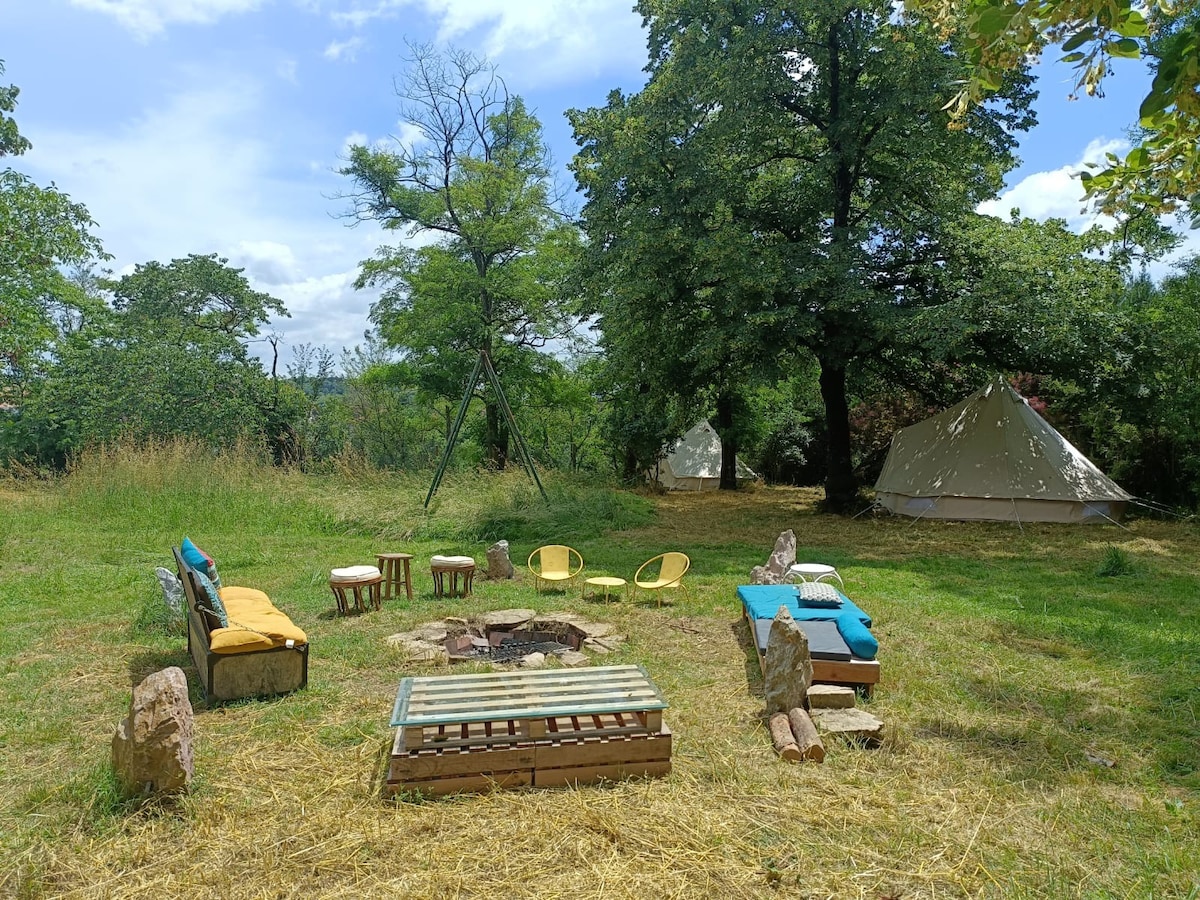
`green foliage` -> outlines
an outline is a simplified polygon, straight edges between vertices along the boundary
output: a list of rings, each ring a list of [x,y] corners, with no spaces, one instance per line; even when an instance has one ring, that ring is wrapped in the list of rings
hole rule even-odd
[[[1102,577],[1113,577],[1129,575],[1135,573],[1135,566],[1129,554],[1119,547],[1110,544],[1106,546],[1102,560],[1096,571],[1096,575]]]
[[[30,148],[30,143],[19,132],[15,121],[10,114],[14,111],[19,93],[19,88],[14,85],[0,86],[0,157],[8,155],[19,155]],[[5,72],[3,61],[0,59],[0,76]]]
[[[944,35],[957,34],[964,38],[971,73],[949,104],[959,118],[998,88],[1007,71],[1023,65],[1029,54],[1039,52],[1046,43],[1061,44],[1063,62],[1073,63],[1079,74],[1074,90],[1103,97],[1103,80],[1115,71],[1111,60],[1147,58],[1155,74],[1138,111],[1140,138],[1123,160],[1111,153],[1104,168],[1082,174],[1086,194],[1107,212],[1170,211],[1182,205],[1192,206],[1193,220],[1200,221],[1194,202],[1200,190],[1200,65],[1200,17],[1193,3],[1176,4],[1161,0],[1141,5],[1128,0],[1046,0],[1037,4],[1006,0],[910,0],[906,5],[931,17]]]
[[[255,334],[271,313],[287,314],[279,300],[251,289],[242,273],[214,255],[192,256],[165,265],[155,262],[137,266],[132,274],[103,284],[113,292],[113,308],[98,305],[76,330],[60,335],[38,379],[29,382],[19,415],[8,430],[9,455],[29,465],[61,465],[67,455],[86,445],[128,440],[137,443],[177,436],[201,439],[215,446],[231,446],[246,437],[275,440],[282,426],[280,403],[288,399],[268,384],[258,359],[250,357],[243,342]]]
[[[887,3],[717,5],[672,0],[638,5],[650,29],[651,78],[643,92],[627,97],[615,91],[604,108],[569,113],[581,150],[572,166],[587,197],[585,273],[615,379],[626,388],[626,405],[655,408],[661,420],[672,404],[737,408],[757,380],[777,378],[799,349],[818,358],[830,445],[826,488],[836,509],[855,503],[846,391],[847,374],[912,333],[913,312],[949,299],[935,287],[961,222],[1000,186],[1003,172],[1013,164],[1014,131],[1030,126],[1028,78],[1011,77],[999,102],[976,111],[960,130],[947,130],[940,111],[944,87],[963,75],[963,65],[929,29],[896,19]]]
[[[557,209],[551,193],[551,169],[541,126],[519,97],[511,97],[491,66],[469,53],[451,52],[443,57],[427,46],[411,48],[410,70],[400,90],[403,118],[421,137],[388,149],[355,146],[342,173],[353,180],[359,192],[353,198],[355,215],[413,235],[430,233],[437,241],[419,248],[384,246],[364,266],[356,285],[384,288],[370,315],[384,340],[412,365],[423,390],[445,402],[457,400],[479,353],[488,353],[506,385],[530,376],[536,367],[535,352],[550,340],[569,336],[568,276],[578,240],[575,229]],[[508,442],[495,397],[485,395],[485,445],[490,461],[503,468]]]

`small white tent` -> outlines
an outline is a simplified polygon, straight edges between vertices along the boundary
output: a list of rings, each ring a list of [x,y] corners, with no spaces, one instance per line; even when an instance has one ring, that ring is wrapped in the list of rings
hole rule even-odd
[[[915,517],[973,520],[1075,522],[1118,521],[1131,497],[1073,446],[999,376],[982,389],[946,411],[896,433],[876,487],[878,504],[894,512]]]
[[[722,457],[721,442],[714,429],[706,421],[702,421],[689,430],[672,449],[664,453],[654,468],[648,472],[649,480],[656,481],[669,490],[711,490],[719,487]],[[738,459],[736,466],[738,479],[753,479],[756,474]]]

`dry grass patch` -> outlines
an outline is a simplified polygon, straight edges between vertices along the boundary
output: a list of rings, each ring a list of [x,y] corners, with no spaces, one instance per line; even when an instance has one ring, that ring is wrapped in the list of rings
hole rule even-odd
[[[867,516],[848,521],[815,513],[812,491],[782,489],[619,499],[654,505],[650,520],[606,533],[569,534],[593,570],[627,574],[655,553],[678,548],[694,559],[687,590],[659,608],[654,597],[581,604],[577,590],[536,594],[530,584],[479,582],[473,599],[435,602],[417,565],[417,597],[362,616],[336,617],[322,575],[331,562],[359,560],[378,549],[408,549],[420,559],[446,546],[480,554],[487,541],[456,530],[458,521],[511,523],[517,565],[536,544],[534,532],[562,511],[523,510],[525,490],[507,478],[482,485],[483,507],[472,506],[468,485],[448,483],[442,507],[425,517],[423,479],[374,477],[360,484],[267,473],[253,486],[201,484],[180,497],[146,491],[119,475],[115,495],[102,479],[72,496],[105,511],[111,497],[136,501],[142,518],[96,523],[132,557],[88,588],[102,550],[88,548],[89,527],[55,491],[29,495],[0,553],[0,897],[510,897],[701,898],[1189,897],[1199,893],[1196,659],[1200,654],[1195,572],[1200,546],[1192,526],[1136,521],[1129,531],[920,523]],[[613,624],[630,641],[601,662],[644,664],[672,706],[664,715],[676,738],[671,777],[561,790],[524,790],[423,801],[379,797],[392,735],[387,725],[399,678],[439,670],[402,667],[384,639],[423,621],[513,606],[573,610]],[[287,697],[208,708],[196,695],[196,779],[192,793],[174,804],[130,805],[116,795],[107,765],[109,742],[135,679],[164,664],[182,664],[195,685],[181,636],[140,624],[156,590],[148,569],[166,563],[188,505],[205,496],[225,496],[248,525],[207,524],[209,551],[230,561],[225,580],[261,582],[311,636],[309,689]],[[888,724],[888,740],[876,751],[831,743],[824,765],[793,766],[776,760],[765,729],[758,668],[734,591],[784,528],[796,530],[802,554],[838,565],[852,596],[874,616],[885,677],[869,709]],[[1139,573],[1126,579],[1094,577],[1102,547],[1115,542],[1138,561]],[[12,560],[50,559],[44,579],[11,567]],[[551,492],[599,501],[563,484]]]

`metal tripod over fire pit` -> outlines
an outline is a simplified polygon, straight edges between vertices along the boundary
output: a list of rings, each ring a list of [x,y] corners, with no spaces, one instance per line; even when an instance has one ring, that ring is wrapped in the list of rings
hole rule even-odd
[[[518,456],[544,499],[548,498],[538,476],[530,453],[513,415],[492,362],[486,350],[481,350],[466,385],[466,389],[443,454],[424,504],[426,509],[439,487],[459,436],[472,396],[479,381],[481,370],[486,374],[488,381],[496,395],[507,426],[516,446]]]

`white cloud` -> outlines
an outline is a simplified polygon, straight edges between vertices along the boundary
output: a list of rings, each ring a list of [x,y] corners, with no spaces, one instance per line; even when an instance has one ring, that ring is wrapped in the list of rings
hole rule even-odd
[[[253,11],[261,6],[265,0],[69,0],[75,7],[112,16],[123,26],[140,38],[145,39],[161,33],[169,24],[210,24],[225,16]]]
[[[54,179],[60,188],[85,204],[99,225],[95,231],[115,259],[109,264],[117,275],[130,272],[136,263],[215,252],[242,269],[254,287],[284,301],[292,316],[265,327],[285,335],[282,363],[290,358],[290,347],[304,341],[339,348],[361,342],[372,294],[352,289],[359,263],[370,256],[381,241],[382,231],[371,223],[348,229],[335,196],[342,185],[327,163],[317,171],[281,164],[274,142],[296,140],[282,130],[287,122],[266,114],[271,101],[252,80],[206,71],[190,75],[199,87],[177,93],[129,122],[106,123],[105,130],[30,130],[35,147],[23,160],[39,184]],[[269,355],[269,347],[256,345],[255,352]]]
[[[1038,220],[1063,218],[1073,230],[1082,231],[1094,224],[1111,224],[1111,220],[1085,208],[1083,187],[1078,176],[1087,163],[1104,163],[1106,152],[1123,155],[1130,147],[1128,141],[1100,138],[1090,141],[1077,162],[1049,171],[1038,172],[1026,177],[1003,193],[995,200],[987,201],[979,206],[978,212],[1006,219],[1013,208],[1019,209],[1022,216]]]
[[[437,43],[478,46],[481,54],[503,65],[504,72],[555,78],[562,82],[583,81],[604,72],[641,68],[645,59],[645,40],[639,16],[632,10],[632,0],[404,0],[379,0],[365,5],[354,1],[330,15],[335,23],[358,29],[377,19],[399,18],[405,9],[418,8],[437,22]]]
[[[276,74],[283,80],[294,85],[298,85],[298,62],[294,59],[285,59],[278,64],[276,68]]]
[[[343,59],[353,63],[357,58],[357,51],[364,46],[365,40],[361,37],[355,36],[343,41],[335,41],[330,43],[323,52],[324,57],[332,61],[339,61]]]

